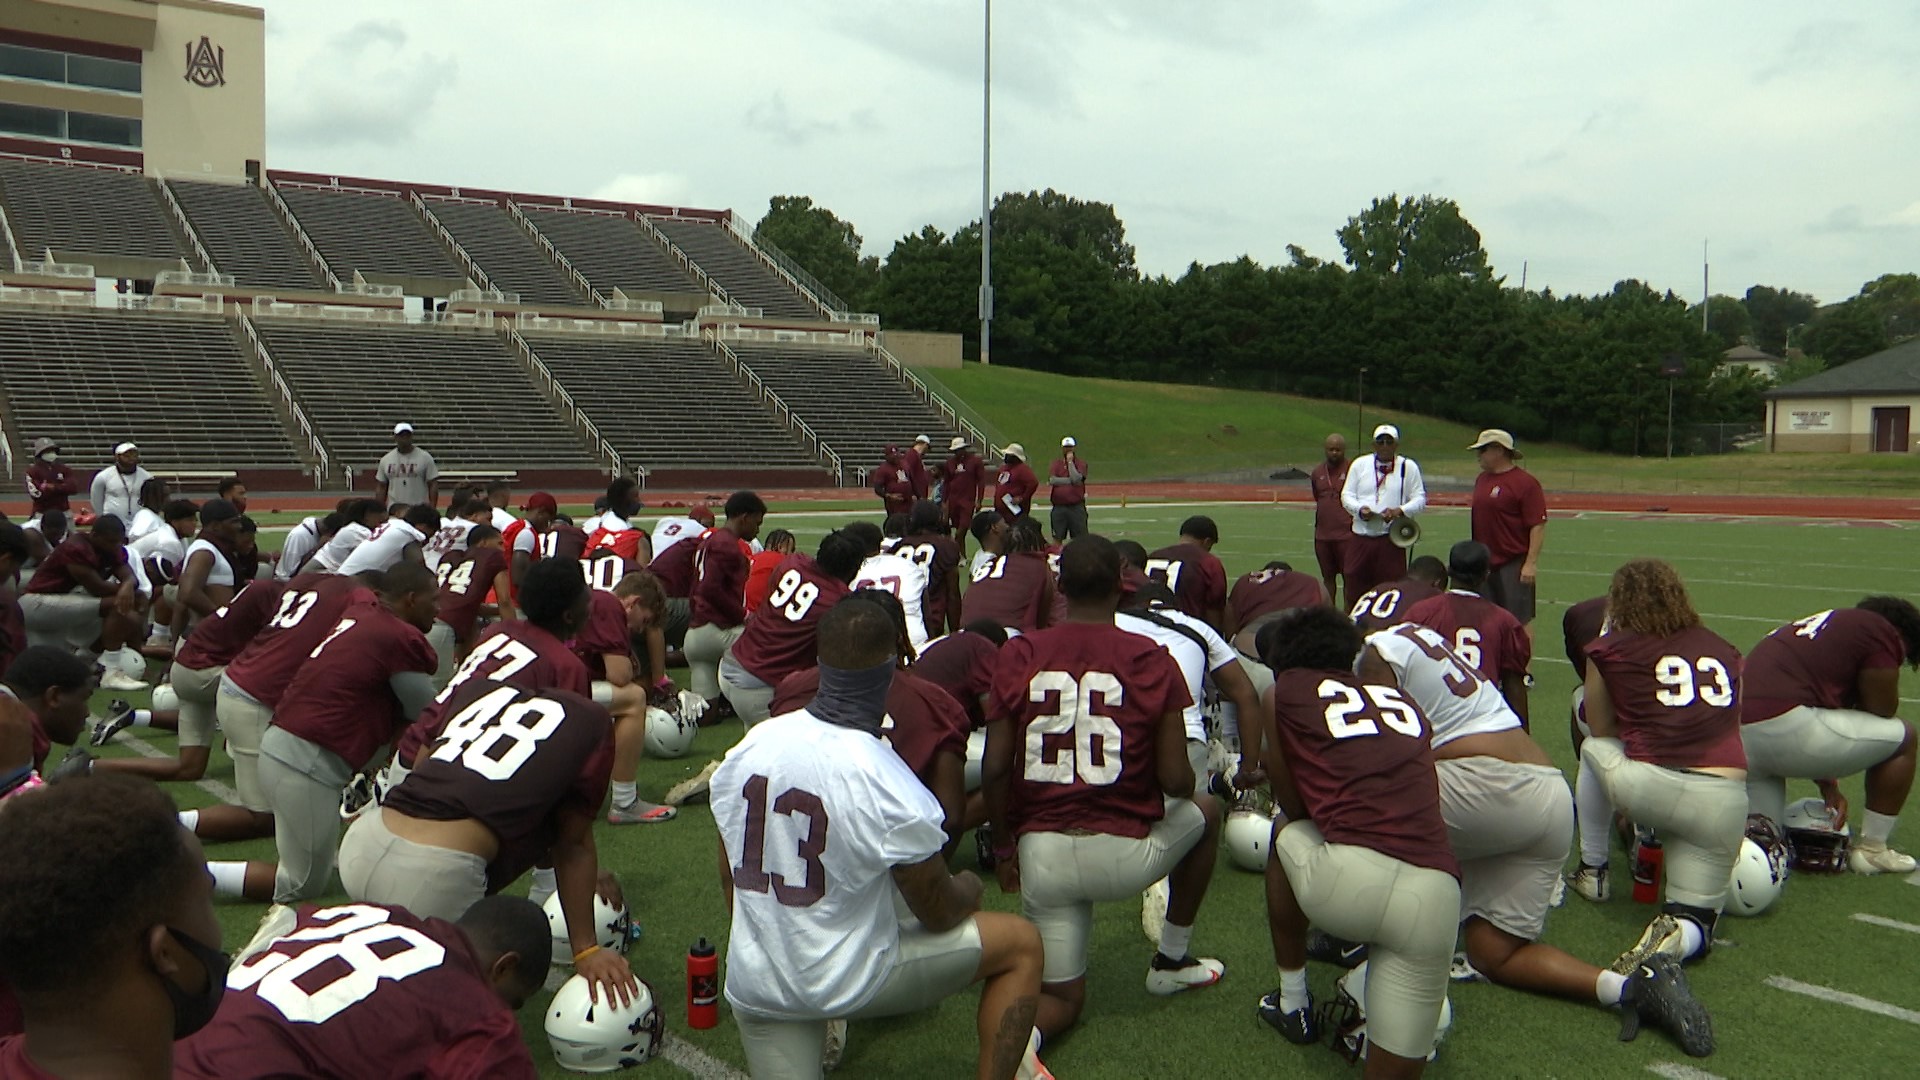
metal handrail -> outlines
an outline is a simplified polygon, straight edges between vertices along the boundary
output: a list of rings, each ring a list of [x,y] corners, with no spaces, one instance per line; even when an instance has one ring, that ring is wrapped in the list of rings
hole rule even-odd
[[[168,270],[158,272],[153,280],[157,290],[160,285],[173,284],[201,287],[216,287],[233,288],[236,284],[234,275],[216,272],[201,273],[188,270]]]
[[[777,421],[796,431],[826,467],[832,471],[838,485],[846,484],[845,466],[841,457],[770,387],[724,342],[712,327],[702,331],[702,339],[712,346],[720,357],[731,365],[735,372],[774,414]]]
[[[874,355],[878,359],[920,396],[922,400],[936,408],[958,430],[976,445],[987,451],[995,449],[987,434],[964,416],[940,394],[903,364],[876,339],[869,341]]]
[[[318,462],[314,477],[316,489],[324,489],[330,474],[330,456],[324,444],[277,368],[259,336],[252,320],[242,311],[238,317],[242,327],[272,383],[279,391],[284,402],[299,426]]]
[[[614,476],[625,475],[626,471],[622,456],[573,398],[533,347],[517,330],[511,321],[503,317],[496,320],[497,328],[515,348],[536,376],[545,383],[549,392],[561,405],[571,421],[585,433],[602,456],[611,463]]]
[[[281,196],[271,179],[263,176],[261,187],[285,223],[289,226],[316,268],[320,270],[328,286],[336,291],[342,288],[341,279],[334,273],[317,247]]]
[[[157,176],[155,180],[164,202],[171,211],[186,238],[189,242],[195,254],[199,256],[206,273],[215,274],[219,272],[210,255],[205,249],[192,225],[165,178]]]
[[[408,198],[427,223],[438,235],[444,245],[460,260],[472,281],[483,290],[498,292],[488,276],[481,269],[466,250],[452,235],[417,192],[408,192]]]
[[[760,237],[756,231],[748,232],[739,223],[737,217],[729,212],[728,224],[732,232],[752,251],[779,276],[784,276],[793,287],[804,295],[831,318],[846,314],[849,306],[820,281],[770,241]]]
[[[6,250],[11,270],[17,271],[21,268],[22,260],[3,207],[0,207],[0,238],[4,238]]]
[[[668,253],[680,262],[683,267],[696,278],[709,295],[741,311],[746,310],[735,301],[721,284],[714,280],[682,249],[642,213],[636,211],[630,216],[641,228],[667,249]]]
[[[565,271],[574,285],[601,307],[610,306],[607,298],[597,289],[588,280],[520,208],[510,197],[505,204],[511,216],[541,247],[558,266]]]

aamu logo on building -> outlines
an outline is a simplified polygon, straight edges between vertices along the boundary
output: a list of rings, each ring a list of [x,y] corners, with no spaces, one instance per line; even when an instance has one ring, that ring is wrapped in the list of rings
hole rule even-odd
[[[213,45],[208,35],[202,35],[196,45],[191,43],[186,46],[186,80],[202,87],[209,88],[224,85],[224,48]]]

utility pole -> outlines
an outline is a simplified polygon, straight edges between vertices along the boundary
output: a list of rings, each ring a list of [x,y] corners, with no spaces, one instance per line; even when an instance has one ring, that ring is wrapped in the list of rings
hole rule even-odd
[[[1356,387],[1357,405],[1357,437],[1360,445],[1369,445],[1364,424],[1364,377],[1368,369],[1363,366],[1358,368]]]
[[[982,162],[981,279],[979,292],[980,336],[980,360],[983,366],[990,365],[990,327],[993,311],[993,294],[990,275],[991,259],[991,0],[983,0],[984,15],[983,128]]]
[[[1708,241],[1703,238],[1703,291],[1702,314],[1702,330],[1703,334],[1709,331],[1708,319],[1710,307],[1710,280],[1708,254]]]

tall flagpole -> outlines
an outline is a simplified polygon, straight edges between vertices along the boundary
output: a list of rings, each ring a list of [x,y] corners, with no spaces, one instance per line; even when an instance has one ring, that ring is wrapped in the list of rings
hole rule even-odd
[[[980,333],[980,360],[983,365],[990,365],[990,327],[993,311],[993,294],[990,275],[991,259],[991,0],[983,0],[984,16],[983,128],[982,161],[982,210],[981,237],[982,249],[979,296]]]

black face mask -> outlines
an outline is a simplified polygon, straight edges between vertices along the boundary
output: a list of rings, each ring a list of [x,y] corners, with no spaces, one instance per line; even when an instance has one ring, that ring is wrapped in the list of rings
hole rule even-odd
[[[807,708],[814,716],[828,723],[878,735],[886,713],[886,704],[896,667],[896,660],[890,657],[885,663],[858,670],[839,669],[823,663],[819,665],[819,688],[816,698]]]
[[[197,995],[191,995],[166,976],[160,976],[161,985],[172,1006],[174,1015],[173,1036],[176,1041],[187,1037],[202,1029],[213,1019],[224,996],[231,959],[228,954],[206,945],[173,927],[167,927],[168,933],[204,967],[207,979],[207,987]]]

